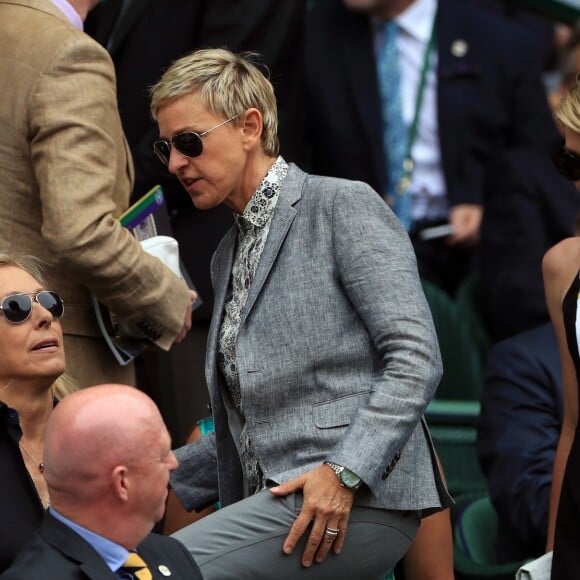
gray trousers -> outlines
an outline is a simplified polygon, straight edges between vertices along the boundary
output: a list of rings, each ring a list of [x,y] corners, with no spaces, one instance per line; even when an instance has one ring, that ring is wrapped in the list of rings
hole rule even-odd
[[[186,546],[198,564],[205,580],[252,579],[291,579],[301,577],[335,580],[377,580],[386,574],[404,554],[412,542],[419,525],[419,518],[415,512],[392,511],[353,506],[342,551],[338,556],[330,552],[324,562],[320,564],[314,562],[310,568],[303,568],[300,562],[309,530],[301,540],[291,555],[285,555],[282,551],[283,542],[302,506],[302,494],[292,494],[284,498],[277,498],[267,491],[263,491],[205,517],[172,535]]]

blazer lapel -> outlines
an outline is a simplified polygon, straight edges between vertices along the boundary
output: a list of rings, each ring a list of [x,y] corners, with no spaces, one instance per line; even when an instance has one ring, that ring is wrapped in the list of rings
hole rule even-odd
[[[468,43],[471,36],[466,28],[464,19],[458,16],[453,3],[448,0],[439,0],[436,42],[438,54],[437,89],[439,138],[443,164],[444,168],[449,168],[454,166],[463,147],[463,138],[462,123],[457,121],[461,118],[461,112],[465,110],[463,85],[461,81],[480,75],[480,65],[473,60],[473,48]]]
[[[116,576],[109,568],[97,552],[82,538],[75,532],[67,526],[46,512],[40,528],[39,533],[45,541],[72,561],[76,562],[90,580],[116,580]]]
[[[272,268],[284,239],[296,214],[296,210],[290,206],[276,208],[272,221],[268,237],[257,268],[254,279],[251,284],[246,304],[241,315],[241,325],[243,325],[257,298]]]
[[[253,280],[251,284],[246,304],[241,315],[241,325],[243,325],[263,287],[266,280],[272,269],[283,242],[297,213],[294,204],[300,199],[303,186],[307,175],[290,163],[290,168],[286,179],[282,187],[277,205],[273,215],[269,233]]]

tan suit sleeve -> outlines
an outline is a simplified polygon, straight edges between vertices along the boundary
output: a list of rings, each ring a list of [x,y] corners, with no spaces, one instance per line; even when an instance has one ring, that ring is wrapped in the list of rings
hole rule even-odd
[[[157,260],[143,251],[140,245],[116,219],[127,207],[133,179],[133,168],[117,109],[116,89],[113,65],[106,51],[86,35],[76,35],[73,39],[63,44],[60,52],[40,77],[29,107],[32,163],[40,189],[40,202],[42,206],[42,236],[54,254],[59,257],[61,267],[74,276],[74,281],[83,284],[123,320],[142,329],[162,348],[168,349],[182,327],[189,299],[186,285]]]

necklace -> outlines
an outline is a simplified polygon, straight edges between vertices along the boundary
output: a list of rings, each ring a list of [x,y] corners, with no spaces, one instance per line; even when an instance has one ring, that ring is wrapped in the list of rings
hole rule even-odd
[[[19,442],[19,446],[29,457],[30,458],[37,464],[39,472],[42,473],[44,472],[44,464],[43,462],[38,460],[21,442]]]

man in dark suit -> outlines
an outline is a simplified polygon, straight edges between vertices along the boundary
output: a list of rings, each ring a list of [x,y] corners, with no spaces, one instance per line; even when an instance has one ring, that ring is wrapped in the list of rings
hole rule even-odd
[[[478,423],[477,451],[480,463],[487,480],[491,500],[498,514],[498,537],[497,548],[502,560],[514,562],[539,556],[544,552],[547,536],[548,511],[554,459],[563,417],[563,402],[561,368],[556,338],[552,325],[548,323],[495,344],[490,352],[487,365],[481,413]]]
[[[172,451],[170,437],[157,408],[148,396],[133,388],[121,385],[101,385],[76,392],[62,400],[49,417],[44,440],[44,468],[51,504],[35,537],[20,553],[10,568],[1,575],[2,580],[57,578],[61,580],[85,579],[100,580],[133,577],[159,579],[170,576],[175,579],[191,580],[202,579],[199,569],[185,548],[177,540],[151,533],[153,526],[163,517],[170,473],[179,465]]]
[[[571,182],[560,175],[549,157],[542,152],[530,150],[513,150],[502,155],[490,164],[485,183],[485,213],[483,217],[481,232],[481,288],[488,327],[492,340],[500,340],[532,328],[550,320],[546,304],[541,264],[544,254],[554,245],[563,239],[574,235],[577,214],[580,210],[580,194]]]
[[[452,293],[469,269],[472,256],[471,246],[476,243],[483,209],[483,178],[486,165],[491,156],[514,146],[527,146],[547,149],[558,142],[558,136],[547,105],[533,40],[515,24],[492,12],[477,9],[466,2],[454,0],[329,0],[315,5],[307,15],[305,68],[307,117],[306,128],[309,132],[311,171],[368,182],[383,195],[395,193],[389,189],[384,141],[385,131],[381,80],[376,67],[383,57],[379,47],[381,21],[396,21],[401,76],[403,121],[410,127],[418,109],[418,130],[410,154],[414,162],[408,194],[411,198],[413,222],[410,231],[417,255],[421,275]],[[455,231],[444,239],[421,241],[421,231],[435,225],[449,222]],[[415,106],[419,83],[424,64],[426,73],[423,103],[419,108]],[[434,30],[434,46],[429,59],[424,59]]]
[[[202,306],[194,311],[192,328],[188,338],[168,356],[154,352],[137,361],[138,384],[156,400],[174,437],[183,442],[197,419],[206,416],[208,399],[204,373],[205,351],[213,300],[209,271],[210,259],[219,241],[233,223],[231,213],[222,206],[202,213],[194,207],[178,182],[154,156],[151,144],[158,138],[157,128],[150,115],[148,90],[173,61],[197,48],[226,47],[234,51],[250,50],[261,53],[277,93],[280,124],[281,153],[289,160],[296,158],[301,144],[302,82],[301,55],[305,0],[146,0],[108,0],[94,9],[86,23],[86,31],[108,49],[114,61],[118,82],[118,102],[123,125],[135,163],[134,201],[156,184],[162,184],[170,213],[172,233],[179,243],[181,257],[203,301]]]

